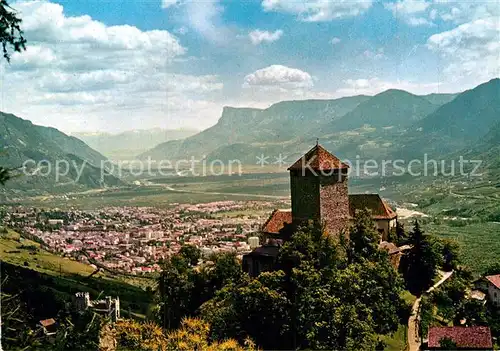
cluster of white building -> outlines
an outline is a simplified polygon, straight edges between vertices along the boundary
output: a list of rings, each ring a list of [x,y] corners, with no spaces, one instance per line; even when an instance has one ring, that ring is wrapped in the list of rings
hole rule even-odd
[[[241,255],[258,246],[258,238],[248,239],[259,231],[264,219],[265,210],[275,207],[277,203],[254,201],[244,202],[224,201],[193,205],[187,204],[175,204],[165,209],[145,207],[111,207],[89,212],[74,210],[63,211],[59,210],[41,211],[37,209],[20,207],[8,209],[6,217],[1,220],[8,225],[43,241],[51,251],[89,263],[98,263],[112,269],[135,274],[149,273],[159,270],[161,262],[180,249],[185,244],[197,246],[205,257],[215,253],[231,251]],[[244,209],[244,213],[255,213],[255,215],[227,215]]]

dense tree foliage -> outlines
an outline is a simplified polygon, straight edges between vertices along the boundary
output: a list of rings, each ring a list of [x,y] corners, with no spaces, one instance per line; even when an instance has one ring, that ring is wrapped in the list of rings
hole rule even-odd
[[[420,294],[431,286],[437,274],[438,270],[443,264],[443,257],[440,244],[432,236],[424,234],[417,220],[415,221],[413,229],[410,233],[408,239],[408,244],[412,247],[403,258],[401,264],[401,268],[403,272],[407,287],[413,294]]]
[[[457,347],[457,345],[451,338],[445,337],[439,341],[440,348],[444,350],[455,350]]]
[[[278,270],[263,273],[255,279],[247,279],[240,283],[227,285],[202,307],[202,316],[212,325],[211,336],[217,339],[232,338],[241,341],[248,336],[264,349],[327,349],[372,350],[378,345],[377,334],[385,334],[396,330],[399,323],[398,317],[407,307],[401,299],[402,282],[389,260],[386,253],[378,249],[379,234],[374,231],[368,212],[361,211],[356,217],[351,234],[355,240],[338,242],[324,233],[320,226],[313,225],[298,229],[282,247],[278,259]]]
[[[25,50],[25,45],[26,41],[23,36],[23,32],[20,27],[21,21],[15,10],[11,8],[6,0],[0,0],[0,42],[2,46],[3,56],[7,61],[10,61],[11,50],[18,52]]]
[[[446,239],[442,239],[438,241],[441,246],[441,253],[443,258],[442,265],[443,270],[448,271],[452,270],[457,269],[460,263],[459,256],[460,258],[460,248],[458,242],[452,240]]]
[[[242,347],[235,339],[228,339],[221,342],[211,341],[209,338],[210,325],[206,322],[198,318],[186,318],[182,320],[179,328],[166,333],[156,324],[151,322],[141,323],[131,320],[124,320],[120,321],[110,328],[109,334],[116,342],[118,349],[141,351],[163,351],[167,350],[176,351],[189,351],[193,350],[202,351],[255,351],[255,344],[250,339],[246,339]]]
[[[10,178],[10,174],[8,169],[1,167],[0,168],[0,185],[4,185]]]
[[[201,257],[201,253],[200,249],[193,245],[183,245],[180,250],[179,253],[191,266],[195,266],[199,263],[198,262]]]
[[[234,254],[230,253],[226,253],[215,255],[211,261],[201,266],[193,267],[193,263],[198,261],[197,255],[195,251],[185,246],[183,250],[169,259],[164,263],[158,286],[159,312],[158,320],[167,329],[172,329],[178,327],[183,317],[195,315],[199,307],[205,302],[212,298],[217,290],[221,289],[227,283],[237,283],[242,280],[244,276],[241,269],[241,265]]]
[[[399,246],[406,245],[408,240],[408,236],[405,230],[403,222],[397,221],[395,230],[394,231],[394,239],[389,241],[394,242]]]
[[[500,262],[496,263],[494,263],[487,267],[483,273],[483,276],[495,275],[500,274]]]
[[[376,230],[369,211],[365,209],[366,210],[357,211],[354,222],[350,232],[349,250],[348,251],[350,262],[360,262],[364,260],[378,260],[382,252],[379,249],[379,244],[381,240],[380,234]]]

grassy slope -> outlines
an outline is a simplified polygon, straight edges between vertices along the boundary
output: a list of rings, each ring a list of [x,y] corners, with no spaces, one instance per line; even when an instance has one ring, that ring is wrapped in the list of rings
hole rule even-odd
[[[0,235],[0,250],[1,262],[5,263],[2,268],[2,273],[8,275],[16,265],[21,268],[21,274],[26,275],[26,279],[35,279],[37,285],[45,286],[66,301],[70,301],[73,294],[79,291],[88,291],[93,299],[101,295],[120,296],[123,311],[128,313],[128,308],[140,315],[145,315],[152,297],[143,290],[146,286],[153,287],[154,281],[150,279],[141,277],[132,277],[110,276],[100,272],[89,278],[87,277],[95,270],[91,266],[72,260],[58,256],[40,248],[38,243],[24,239],[20,239],[20,235],[13,231]],[[38,247],[38,251],[35,252],[29,249],[20,249],[21,245]],[[8,279],[24,279],[21,277],[15,276]],[[37,272],[41,274],[37,277],[32,273]]]
[[[91,274],[94,270],[91,266],[72,260],[58,256],[40,248],[39,244],[30,240],[22,239],[19,234],[13,231],[9,231],[9,233],[0,235],[0,254],[2,261],[16,265],[23,266],[26,261],[30,268],[40,272],[52,275],[59,275],[60,273],[64,275],[71,274],[87,275]],[[24,249],[18,248],[22,245],[27,246],[35,246],[39,248],[36,253],[28,249]]]

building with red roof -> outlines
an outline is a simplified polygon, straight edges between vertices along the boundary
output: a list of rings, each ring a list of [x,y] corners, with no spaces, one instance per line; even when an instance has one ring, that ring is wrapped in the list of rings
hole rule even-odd
[[[500,307],[500,274],[495,275],[487,276],[485,278],[488,283],[488,297],[491,302],[495,305]]]
[[[289,167],[290,177],[291,209],[286,210],[278,209],[273,211],[268,219],[264,224],[261,231],[268,238],[286,240],[286,235],[283,230],[287,224],[299,225],[312,220],[323,225],[327,233],[335,236],[347,234],[349,226],[357,211],[368,209],[379,233],[381,242],[387,241],[390,230],[396,226],[397,215],[385,201],[377,194],[348,194],[348,175],[349,165],[343,162],[320,145],[317,144]],[[261,272],[255,262],[259,258],[258,254],[244,256],[244,267],[254,267],[253,272]],[[400,255],[400,251],[386,245],[382,248],[395,255]],[[266,256],[266,267],[269,267],[269,257]],[[395,265],[399,264],[399,259],[394,258]]]
[[[441,347],[441,342],[445,339],[449,339],[456,345],[455,349],[460,350],[493,350],[493,344],[490,328],[482,326],[470,327],[455,327],[430,327],[428,334],[428,349],[433,350],[445,350],[445,348]]]
[[[385,201],[377,194],[348,194],[348,181],[347,172],[350,167],[318,144],[289,167],[292,206],[291,210],[275,210],[263,226],[262,232],[266,234],[277,235],[285,224],[305,222],[313,220],[323,223],[330,234],[336,235],[347,230],[350,221],[358,210],[368,209],[381,235],[381,240],[387,240],[388,233],[396,224],[397,215]]]

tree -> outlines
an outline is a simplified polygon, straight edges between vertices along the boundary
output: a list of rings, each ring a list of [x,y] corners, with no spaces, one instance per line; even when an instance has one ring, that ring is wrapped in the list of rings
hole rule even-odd
[[[192,350],[205,351],[231,350],[232,351],[255,351],[255,344],[249,339],[245,340],[243,347],[236,340],[230,339],[219,342],[212,342],[209,338],[210,325],[206,322],[198,318],[184,318],[179,328],[165,334],[159,326],[151,322],[141,323],[131,320],[122,320],[116,323],[111,329],[109,334],[115,339],[118,349],[144,351],[173,350],[181,350],[188,351]]]
[[[439,342],[440,348],[444,350],[453,350],[457,349],[457,344],[451,338],[447,337],[444,337],[439,340]]]
[[[443,259],[443,270],[450,271],[456,269],[460,263],[459,259],[460,255],[460,247],[458,243],[454,240],[447,239],[443,239],[439,242],[441,243],[441,247]]]
[[[395,231],[395,241],[398,246],[401,246],[406,244],[408,239],[408,236],[406,232],[405,231],[404,224],[399,221],[397,221]]]
[[[191,250],[192,246],[183,246],[184,250],[173,256],[164,263],[159,279],[158,289],[160,306],[159,311],[159,319],[164,328],[169,329],[177,328],[183,317],[195,316],[203,303],[214,297],[215,293],[227,284],[237,284],[242,281],[244,276],[240,262],[234,253],[223,253],[212,256],[213,261],[197,267],[192,265],[196,257],[196,250]]]
[[[1,167],[0,168],[0,185],[4,185],[10,178],[10,174],[8,169]]]
[[[73,350],[77,351],[96,350],[99,346],[99,335],[104,322],[103,318],[95,313],[90,311],[85,312],[84,314],[74,313],[67,313],[67,311],[61,311],[56,319],[56,320],[60,321],[58,326],[54,350]]]
[[[353,225],[350,232],[350,251],[349,249],[350,262],[359,261],[363,259],[374,259],[382,252],[379,250],[380,234],[375,230],[375,226],[371,217],[370,213],[367,209],[356,211]]]
[[[163,327],[167,329],[177,328],[182,318],[189,313],[189,308],[191,301],[191,291],[193,288],[193,283],[187,262],[181,255],[174,255],[171,259],[166,262],[160,275],[158,287],[160,302],[159,301],[161,319]]]
[[[227,339],[221,342],[210,342],[209,337],[210,325],[201,319],[193,318],[183,320],[179,329],[169,333],[167,337],[166,348],[168,350],[175,350],[188,351],[192,350],[207,351],[229,350],[234,351],[255,351],[255,345],[251,339],[245,339],[243,348],[235,339]]]
[[[383,334],[398,329],[400,307],[406,307],[400,296],[402,291],[402,282],[385,252],[374,250],[374,241],[364,237],[361,233],[369,232],[373,225],[365,222],[354,225],[358,230],[358,243],[342,245],[339,241],[324,233],[321,226],[313,223],[298,229],[281,248],[277,260],[276,270],[262,273],[255,279],[247,278],[236,284],[228,284],[201,307],[201,315],[212,325],[211,337],[215,339],[234,338],[240,341],[249,336],[263,349],[326,349],[371,350],[377,346],[377,333]],[[350,264],[346,258],[348,249],[356,254],[356,259]],[[368,257],[362,257],[361,253],[366,253]],[[361,216],[357,222],[364,222]]]
[[[19,52],[25,49],[26,40],[23,36],[23,32],[20,27],[21,21],[14,9],[11,8],[6,0],[0,0],[0,42],[2,46],[3,56],[10,63],[10,54],[9,50],[13,50],[15,52]]]
[[[429,296],[424,295],[421,300],[419,314],[420,318],[418,323],[419,333],[422,340],[427,337],[428,333],[429,327],[433,319],[433,313],[434,305],[431,300]]]
[[[179,254],[184,258],[185,258],[190,265],[195,266],[197,265],[199,260],[201,257],[201,253],[200,249],[193,245],[183,245],[179,251]]]
[[[223,340],[229,338],[234,338],[241,342],[250,336],[258,344],[267,349],[291,348],[290,321],[290,303],[283,289],[285,274],[281,271],[275,272],[265,272],[256,279],[251,280],[246,284],[239,286],[227,286],[217,293],[215,297],[203,305],[201,309],[201,316],[211,324],[211,338],[218,340]]]
[[[11,8],[6,0],[0,0],[0,41],[2,48],[4,59],[10,62],[10,50],[16,52],[20,52],[26,49],[25,45],[26,41],[23,36],[23,32],[20,27],[21,21],[16,12]],[[0,166],[0,185],[4,185],[6,181],[10,179],[9,169]]]
[[[408,238],[408,244],[412,247],[403,258],[401,264],[407,287],[413,294],[420,294],[432,285],[433,281],[442,262],[442,256],[440,250],[433,238],[423,233],[417,220],[415,220],[414,227]]]

